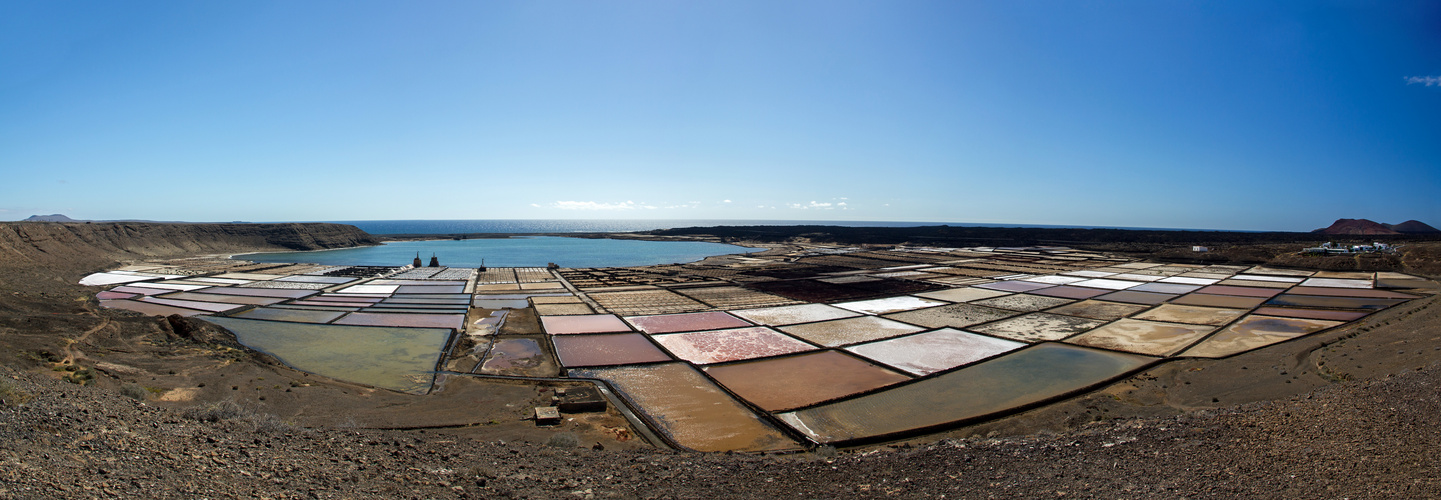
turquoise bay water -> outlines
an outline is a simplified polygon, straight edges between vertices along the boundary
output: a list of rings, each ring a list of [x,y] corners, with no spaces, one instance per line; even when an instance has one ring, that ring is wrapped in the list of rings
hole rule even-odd
[[[754,252],[762,250],[734,245],[700,242],[682,242],[552,237],[514,237],[508,238],[392,242],[381,246],[305,252],[256,253],[234,256],[238,259],[262,262],[293,262],[341,265],[398,266],[411,264],[418,251],[424,263],[428,263],[433,253],[442,265],[454,267],[476,267],[482,265],[497,267],[545,267],[549,262],[564,267],[619,267],[693,262],[709,256]]]
[[[1194,230],[1198,229],[1145,228],[1102,226],[1084,226],[950,222],[862,221],[678,219],[516,219],[508,220],[483,219],[479,220],[383,220],[361,221],[326,221],[353,225],[371,234],[431,234],[442,235],[476,233],[522,233],[543,234],[632,232],[674,228],[730,226],[780,226],[813,225],[853,227],[910,227],[946,225],[966,227],[1084,228],[1172,230]]]
[[[767,225],[822,225],[868,227],[911,227],[925,225],[937,225],[941,223],[907,222],[771,220],[711,220],[689,219],[539,219],[483,220],[388,220],[366,221],[327,221],[353,225],[371,234],[456,234],[479,233],[525,233],[548,234],[579,233],[605,233],[628,232],[687,227],[742,226]]]

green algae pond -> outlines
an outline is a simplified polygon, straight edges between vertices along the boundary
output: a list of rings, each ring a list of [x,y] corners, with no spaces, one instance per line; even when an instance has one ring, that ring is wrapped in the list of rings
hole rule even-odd
[[[426,394],[432,386],[437,363],[450,338],[451,330],[447,328],[403,328],[295,323],[222,317],[204,317],[203,319],[232,331],[242,344],[272,356],[296,369],[345,381],[414,394]]]

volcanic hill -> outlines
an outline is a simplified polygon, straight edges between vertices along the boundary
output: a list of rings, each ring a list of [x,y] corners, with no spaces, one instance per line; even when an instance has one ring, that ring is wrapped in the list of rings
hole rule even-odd
[[[1386,225],[1391,229],[1403,234],[1432,234],[1441,233],[1441,231],[1429,225],[1416,220],[1409,220],[1403,223],[1392,225]]]
[[[1367,219],[1337,219],[1327,228],[1318,229],[1310,232],[1322,233],[1326,235],[1398,235],[1402,233],[1390,228],[1382,223]]]

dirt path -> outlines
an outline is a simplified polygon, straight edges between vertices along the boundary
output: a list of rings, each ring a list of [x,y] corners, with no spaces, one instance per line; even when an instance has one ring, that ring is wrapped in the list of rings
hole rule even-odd
[[[85,315],[101,320],[100,324],[86,331],[78,337],[72,339],[68,338],[63,339],[63,344],[61,348],[64,356],[58,364],[65,365],[74,365],[78,353],[83,358],[83,354],[78,351],[74,346],[84,343],[94,334],[110,326],[112,321],[108,318],[97,314],[92,310],[87,307]]]

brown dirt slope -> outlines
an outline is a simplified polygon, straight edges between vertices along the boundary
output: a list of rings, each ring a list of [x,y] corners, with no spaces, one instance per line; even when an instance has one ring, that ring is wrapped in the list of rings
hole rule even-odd
[[[321,223],[238,224],[98,223],[0,222],[0,290],[24,288],[32,290],[37,282],[76,281],[86,273],[98,271],[122,261],[140,258],[270,250],[275,251],[324,249],[378,244],[379,240],[353,226]]]
[[[952,439],[924,445],[886,447],[858,453],[827,450],[795,456],[751,456],[523,445],[494,440],[457,439],[449,434],[347,429],[300,429],[242,405],[212,405],[177,411],[148,405],[108,392],[0,369],[0,399],[28,398],[25,404],[0,407],[0,498],[778,498],[782,497],[993,498],[1434,498],[1441,494],[1441,462],[1433,452],[1441,443],[1440,369],[1434,366],[1384,379],[1330,386],[1300,397],[1159,418],[1109,420],[1066,434],[997,439]]]

